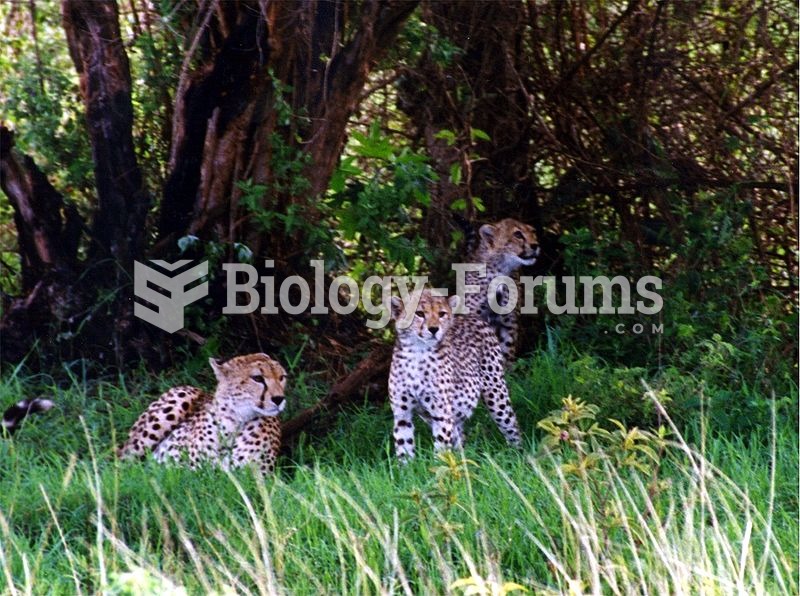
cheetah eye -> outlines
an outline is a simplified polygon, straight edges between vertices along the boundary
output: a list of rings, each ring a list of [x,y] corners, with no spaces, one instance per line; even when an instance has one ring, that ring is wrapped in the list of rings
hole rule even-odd
[[[519,230],[518,230],[514,232],[513,236],[518,239],[524,239],[524,237],[523,233]]]
[[[440,310],[439,315],[440,318],[448,316],[450,314],[446,311],[441,311]]]
[[[419,317],[424,319],[425,314],[424,311],[420,310],[419,310],[414,314]]]
[[[253,375],[255,376],[251,376],[252,380],[253,380],[258,383],[263,384],[264,382],[264,377],[261,375]]]

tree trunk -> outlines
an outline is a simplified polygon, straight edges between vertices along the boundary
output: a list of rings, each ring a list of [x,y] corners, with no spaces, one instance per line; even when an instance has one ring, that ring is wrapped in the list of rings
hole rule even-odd
[[[22,261],[23,297],[15,301],[0,322],[2,359],[19,362],[39,342],[37,356],[45,357],[57,351],[60,357],[90,356],[101,361],[123,363],[133,327],[131,299],[119,290],[130,285],[133,260],[141,256],[144,247],[145,221],[149,204],[134,151],[130,69],[120,33],[116,3],[87,0],[63,0],[62,14],[69,50],[80,78],[80,89],[86,108],[86,124],[92,147],[97,195],[97,203],[90,231],[29,158],[12,153],[13,137],[8,129],[2,129],[2,185],[14,208]],[[88,256],[83,262],[77,259],[80,231],[88,232]]]
[[[65,324],[72,312],[86,306],[85,299],[73,291],[72,285],[77,278],[78,267],[77,256],[78,239],[83,224],[76,210],[66,203],[29,156],[21,155],[14,149],[13,133],[4,126],[0,128],[0,186],[10,201],[14,214],[22,272],[22,296],[12,301],[0,320],[0,359],[18,363],[30,353],[36,339],[44,334],[46,329],[53,329]]]
[[[99,2],[92,0],[64,0],[62,7],[63,22],[71,57],[79,75],[81,92],[86,108],[87,127],[92,147],[96,187],[98,196],[92,231],[90,260],[109,263],[100,270],[118,275],[120,271],[129,273],[132,269],[133,260],[143,253],[144,225],[150,201],[142,186],[142,177],[136,159],[132,134],[133,118],[130,69],[120,32],[116,2]]]
[[[77,263],[77,252],[81,221],[74,207],[65,204],[62,196],[52,185],[30,157],[18,154],[14,147],[14,135],[6,126],[0,126],[0,186],[8,198],[13,208],[22,268],[22,289],[24,293],[30,292],[40,280],[54,269],[73,271]]]

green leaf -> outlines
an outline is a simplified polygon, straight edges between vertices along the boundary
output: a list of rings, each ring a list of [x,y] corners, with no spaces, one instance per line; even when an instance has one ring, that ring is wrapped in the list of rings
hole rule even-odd
[[[251,249],[247,246],[236,241],[233,245],[235,253],[239,262],[252,262],[253,258],[253,253]]]
[[[480,129],[474,128],[470,128],[470,132],[471,140],[475,141],[476,139],[488,141],[491,141],[491,137],[484,131]]]
[[[450,166],[450,172],[449,174],[450,180],[453,184],[458,185],[460,184],[462,177],[461,165],[459,163],[455,163]]]
[[[444,129],[437,132],[434,136],[434,138],[439,139],[443,139],[447,141],[448,146],[453,146],[456,141],[456,136],[454,132],[448,129]]]
[[[177,242],[180,252],[183,253],[190,248],[193,247],[199,243],[199,237],[192,235],[187,235],[179,238]]]
[[[643,445],[636,445],[636,449],[644,454],[653,461],[657,463],[659,460],[658,456],[654,450],[651,447]]]
[[[465,211],[467,206],[466,201],[463,197],[452,202],[449,208],[454,211]]]
[[[352,132],[351,135],[359,144],[352,147],[356,154],[364,157],[381,159],[388,161],[393,157],[393,148],[387,140],[379,135],[374,135],[372,129],[369,137],[357,131]]]

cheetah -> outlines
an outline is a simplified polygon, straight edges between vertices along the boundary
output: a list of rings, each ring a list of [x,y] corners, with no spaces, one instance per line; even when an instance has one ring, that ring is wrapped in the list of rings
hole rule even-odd
[[[476,293],[465,294],[465,306],[472,314],[476,313],[494,329],[498,337],[503,358],[506,367],[513,361],[519,332],[519,321],[517,308],[506,314],[495,313],[489,306],[487,293],[492,280],[501,275],[508,276],[517,281],[520,268],[525,265],[532,265],[539,256],[540,251],[534,229],[530,226],[513,219],[504,219],[493,224],[482,225],[477,236],[468,248],[470,254],[466,262],[485,264],[487,269],[484,277],[477,271],[467,271],[465,277],[466,284],[479,286],[480,290]],[[502,285],[497,288],[497,303],[503,307],[508,303],[509,293],[507,286]],[[523,298],[518,290],[518,302]]]
[[[416,411],[432,428],[435,450],[463,447],[464,425],[481,397],[488,408],[492,417],[510,444],[519,447],[521,442],[517,419],[510,403],[499,342],[491,326],[476,315],[454,315],[453,310],[459,303],[458,296],[447,297],[434,295],[430,289],[411,293],[408,305],[418,302],[415,313],[406,313],[404,303],[397,297],[391,298],[391,315],[395,323],[396,337],[389,377],[389,391],[394,420],[393,432],[396,455],[402,462],[414,457],[414,434],[413,415]]]
[[[143,457],[152,450],[157,461],[179,460],[185,455],[191,468],[196,468],[201,461],[210,461],[226,469],[240,467],[253,461],[263,473],[270,473],[274,470],[281,439],[281,428],[277,417],[285,407],[284,391],[286,382],[286,372],[280,364],[263,353],[236,356],[228,361],[209,360],[218,382],[214,396],[193,386],[181,386],[170,389],[148,407],[132,426],[128,439],[118,452],[120,458]]]

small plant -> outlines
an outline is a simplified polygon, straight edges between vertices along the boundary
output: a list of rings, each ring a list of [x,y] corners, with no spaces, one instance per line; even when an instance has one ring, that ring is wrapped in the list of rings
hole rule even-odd
[[[434,532],[446,538],[460,530],[462,526],[454,520],[456,509],[461,508],[459,499],[463,494],[465,484],[475,479],[473,470],[478,468],[478,464],[472,460],[457,457],[455,453],[449,450],[437,454],[436,458],[441,464],[429,469],[434,477],[433,485],[424,490],[414,489],[409,496],[417,505],[416,512],[417,521],[421,528],[431,526]]]
[[[629,429],[621,422],[615,419],[608,420],[617,430],[610,431],[600,426],[596,419],[600,408],[569,395],[563,399],[561,408],[553,411],[536,425],[547,433],[541,443],[541,451],[548,453],[559,452],[563,460],[561,467],[565,474],[586,478],[602,459],[610,458],[619,469],[632,468],[644,474],[651,474],[660,464],[666,444],[667,429],[660,427],[655,433],[634,427]]]

